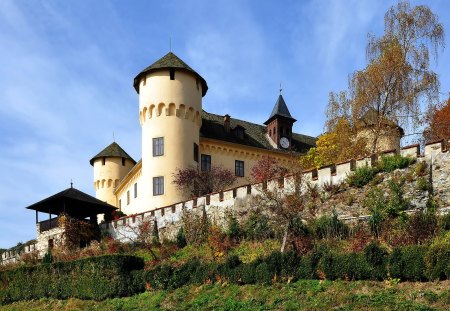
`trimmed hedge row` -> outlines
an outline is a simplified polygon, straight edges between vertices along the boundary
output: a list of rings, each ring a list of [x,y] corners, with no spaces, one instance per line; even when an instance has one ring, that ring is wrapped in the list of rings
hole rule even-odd
[[[47,297],[59,299],[75,298],[101,300],[114,297],[128,296],[145,291],[145,285],[142,278],[142,271],[145,262],[139,257],[124,255],[106,255],[67,262],[62,262],[32,266],[24,266],[14,269],[0,272],[0,305],[9,303],[14,301],[36,299]]]
[[[352,280],[383,280],[391,277],[406,281],[421,281],[450,278],[450,271],[447,266],[441,265],[441,271],[435,272],[436,266],[429,269],[426,264],[429,247],[425,246],[411,246],[394,249],[390,254],[376,243],[367,246],[363,252],[359,253],[337,254],[326,248],[318,248],[311,255],[300,257],[293,253],[284,253],[274,252],[267,257],[258,259],[251,263],[245,264],[241,262],[237,256],[230,256],[224,264],[202,263],[197,259],[191,260],[177,268],[169,265],[161,265],[151,270],[144,272],[144,278],[147,284],[156,289],[174,289],[189,284],[198,284],[215,282],[220,280],[238,284],[270,284],[277,282],[295,281],[299,279],[326,279],[333,280],[337,279]]]

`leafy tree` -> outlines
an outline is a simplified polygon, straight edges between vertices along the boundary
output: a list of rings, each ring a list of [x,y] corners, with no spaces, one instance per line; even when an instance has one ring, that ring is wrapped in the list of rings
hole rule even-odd
[[[264,156],[253,166],[251,171],[251,175],[255,182],[260,182],[276,177],[285,175],[287,173],[287,169],[279,164],[276,159],[270,156]]]
[[[186,192],[193,196],[199,196],[214,192],[221,191],[234,184],[237,178],[233,172],[222,167],[212,166],[210,170],[203,171],[198,167],[193,167],[179,170],[173,174],[174,178],[173,183],[178,186]]]
[[[408,2],[401,2],[394,6],[385,14],[385,28],[384,33],[380,38],[370,34],[367,49],[368,65],[363,70],[354,72],[350,77],[348,91],[330,95],[326,126],[329,131],[333,131],[339,119],[344,118],[354,127],[362,126],[371,131],[369,146],[370,152],[376,152],[381,137],[388,137],[399,129],[392,124],[417,126],[420,122],[420,102],[425,98],[431,103],[435,102],[439,93],[439,82],[437,74],[429,68],[429,59],[430,49],[436,59],[438,49],[444,46],[444,28],[438,21],[438,17],[426,6],[411,7]]]
[[[447,102],[443,102],[435,106],[431,105],[428,112],[427,116],[428,126],[424,132],[424,137],[427,142],[435,141],[444,139],[447,142],[450,138],[450,97]]]
[[[367,143],[365,138],[356,136],[356,132],[349,122],[344,118],[340,118],[335,125],[332,131],[326,133],[319,136],[316,142],[316,147],[311,148],[306,155],[300,158],[301,166],[305,168],[318,168],[323,166],[348,160],[353,158],[357,158],[367,153],[366,147]]]

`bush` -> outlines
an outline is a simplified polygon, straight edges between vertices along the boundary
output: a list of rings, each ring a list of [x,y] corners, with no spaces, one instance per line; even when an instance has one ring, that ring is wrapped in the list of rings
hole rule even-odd
[[[275,234],[269,224],[269,219],[266,215],[254,213],[252,213],[244,225],[244,236],[249,239],[261,241],[269,238],[273,238]]]
[[[425,256],[425,274],[429,280],[437,280],[450,279],[450,232],[444,235],[435,239],[433,243],[430,246]]]
[[[382,156],[380,161],[379,164],[380,169],[386,172],[391,172],[397,169],[402,169],[407,167],[416,161],[412,158],[408,157],[404,157],[398,154],[396,154],[392,156]]]
[[[179,231],[177,232],[176,239],[176,243],[177,247],[182,248],[186,246],[187,246],[187,242],[183,227],[180,227]]]
[[[438,226],[441,231],[446,231],[450,230],[450,213],[445,214],[438,218]]]
[[[256,283],[261,284],[265,284],[267,285],[272,283],[273,274],[273,270],[270,269],[269,265],[265,262],[263,262],[256,267],[255,272],[255,277]]]
[[[30,266],[24,266],[14,269],[0,272],[0,305],[15,301],[45,298],[65,299],[72,298],[102,300],[107,298],[129,296],[145,290],[141,272],[144,267],[143,259],[134,256],[116,255],[107,255],[95,257],[68,262],[63,262]]]
[[[431,191],[432,189],[432,185],[425,177],[421,176],[422,177],[418,177],[416,183],[416,187],[418,190],[425,191]]]
[[[399,216],[401,212],[402,212],[408,209],[410,204],[407,200],[405,200],[403,196],[404,190],[403,191],[404,180],[399,180],[393,179],[389,180],[388,184],[390,191],[390,195],[387,204],[385,213],[391,218]]]
[[[388,267],[389,273],[391,277],[400,279],[406,281],[422,281],[426,279],[424,272],[424,258],[427,251],[427,246],[422,246],[413,245],[400,248],[395,248],[389,257],[389,263]]]
[[[422,160],[415,165],[414,171],[417,177],[418,176],[426,176],[428,173],[428,164]]]
[[[406,230],[403,234],[407,235],[408,239],[411,244],[422,244],[426,242],[431,239],[435,235],[438,230],[438,220],[434,210],[429,210],[425,211],[420,211],[410,216],[406,224]]]
[[[367,166],[363,166],[356,169],[353,174],[349,175],[347,179],[347,183],[351,186],[357,187],[360,188],[364,186],[370,182],[378,172],[378,169],[371,167]]]
[[[228,221],[226,233],[229,239],[236,241],[239,241],[243,235],[240,225],[237,219],[233,216],[229,216],[228,219]]]
[[[364,249],[364,256],[366,260],[370,267],[370,279],[379,280],[383,280],[386,276],[386,267],[388,255],[388,251],[375,242],[371,242],[371,243],[367,245]]]
[[[323,273],[326,279],[333,280],[339,279],[348,280],[362,280],[369,279],[372,274],[371,268],[366,259],[364,255],[360,253],[336,254],[331,252],[324,255],[320,260],[317,269]]]
[[[145,271],[144,275],[144,279],[149,286],[154,289],[165,289],[169,288],[169,284],[171,283],[171,279],[173,275],[174,269],[169,265],[158,265],[154,269],[146,271]]]
[[[348,237],[349,231],[348,226],[344,224],[340,219],[339,221],[337,214],[333,212],[333,216],[328,216],[324,215],[319,218],[315,219],[312,225],[313,230],[314,234],[317,238],[335,238],[340,239]]]

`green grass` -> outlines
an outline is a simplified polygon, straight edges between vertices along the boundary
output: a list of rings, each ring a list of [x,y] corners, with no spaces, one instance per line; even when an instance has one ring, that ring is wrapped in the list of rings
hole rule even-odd
[[[228,284],[223,284],[196,286],[186,286],[173,291],[153,291],[126,298],[109,299],[101,302],[93,301],[84,301],[75,299],[63,300],[43,299],[35,301],[20,302],[0,307],[0,311],[9,310],[25,310],[29,311],[38,310],[332,310],[447,310],[450,303],[450,281],[427,283],[412,283],[408,282],[392,285],[385,282],[377,282],[359,281],[355,282],[337,281],[302,280],[292,284],[282,284],[270,286],[254,285],[241,286]]]

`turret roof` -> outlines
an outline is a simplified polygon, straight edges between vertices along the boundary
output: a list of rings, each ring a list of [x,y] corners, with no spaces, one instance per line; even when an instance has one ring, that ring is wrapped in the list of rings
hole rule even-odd
[[[139,73],[134,79],[133,86],[139,94],[139,83],[142,76],[148,73],[165,69],[180,69],[194,74],[198,78],[199,78],[202,84],[202,97],[207,93],[208,87],[206,82],[204,78],[202,77],[195,71],[177,56],[174,53],[170,52],[164,56],[148,67]]]
[[[93,165],[94,161],[99,158],[106,157],[117,157],[129,159],[134,163],[132,164],[136,164],[136,161],[129,155],[115,142],[113,142],[96,155],[90,160],[90,164]]]
[[[280,94],[275,104],[271,114],[269,118],[264,124],[266,124],[266,125],[272,121],[276,116],[279,116],[293,120],[295,122],[296,120],[292,117],[286,104],[281,94]]]

